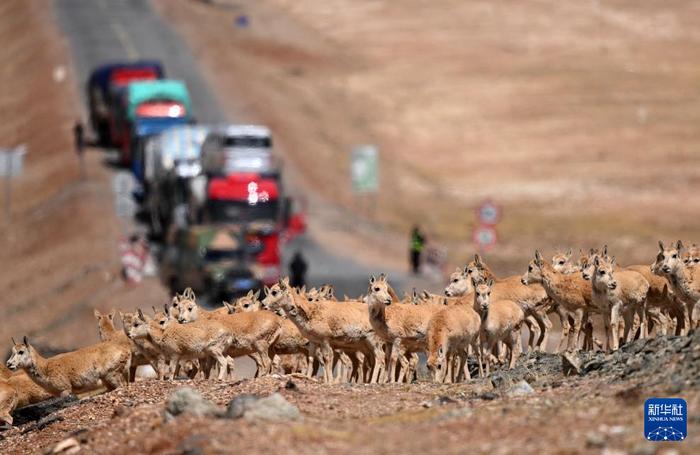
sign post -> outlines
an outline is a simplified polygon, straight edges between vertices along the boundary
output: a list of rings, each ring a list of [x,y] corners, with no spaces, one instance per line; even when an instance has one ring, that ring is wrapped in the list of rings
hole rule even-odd
[[[472,240],[479,251],[486,251],[492,248],[498,242],[498,236],[495,227],[500,220],[501,216],[501,208],[491,200],[485,200],[477,207],[476,212],[478,223],[475,228],[472,235]]]
[[[370,216],[373,216],[376,208],[376,194],[379,189],[379,153],[378,148],[374,145],[358,145],[352,149],[350,170],[353,192],[359,197],[367,195],[370,202]]]
[[[26,145],[21,145],[13,149],[0,149],[0,176],[5,177],[4,202],[4,217],[9,224],[11,217],[11,182],[12,178],[21,176],[23,169],[23,160],[26,153]]]

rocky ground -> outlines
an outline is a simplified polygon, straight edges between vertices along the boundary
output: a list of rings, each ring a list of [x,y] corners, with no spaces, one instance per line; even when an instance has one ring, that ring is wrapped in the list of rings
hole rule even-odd
[[[498,370],[489,377],[452,385],[438,385],[425,380],[412,384],[388,385],[326,384],[293,375],[240,380],[236,382],[202,381],[143,381],[117,391],[79,400],[56,400],[52,406],[34,406],[18,412],[18,426],[1,434],[0,453],[67,453],[78,448],[85,453],[157,453],[200,454],[242,452],[251,453],[393,453],[409,450],[413,453],[602,453],[611,454],[698,453],[700,440],[700,332],[690,337],[666,337],[630,343],[612,355],[589,353],[564,357],[552,354],[538,353],[522,357],[513,371]],[[681,443],[653,443],[643,440],[643,400],[657,396],[675,396],[687,399],[689,411],[688,439]]]

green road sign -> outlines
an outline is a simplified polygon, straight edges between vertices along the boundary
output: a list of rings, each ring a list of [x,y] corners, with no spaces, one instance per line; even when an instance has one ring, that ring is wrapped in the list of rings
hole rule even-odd
[[[356,146],[352,151],[351,170],[351,177],[354,192],[363,193],[377,192],[379,188],[379,160],[377,147],[373,145]]]

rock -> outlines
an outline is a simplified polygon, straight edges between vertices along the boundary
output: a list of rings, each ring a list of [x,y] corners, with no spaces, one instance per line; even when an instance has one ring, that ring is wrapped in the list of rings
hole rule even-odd
[[[242,417],[246,411],[252,406],[252,404],[259,400],[258,396],[250,394],[243,394],[239,395],[229,402],[226,413],[226,417],[229,418],[236,419]]]
[[[70,437],[56,444],[53,448],[51,452],[53,454],[61,454],[66,455],[76,453],[80,450],[80,445],[76,438]]]
[[[495,373],[493,374],[492,374],[490,379],[492,386],[496,389],[501,389],[506,387],[509,383],[508,379],[504,376],[501,374]]]
[[[457,403],[457,401],[449,397],[445,396],[441,396],[433,400],[425,401],[421,403],[421,406],[425,408],[430,408],[434,406],[441,406],[447,404],[453,403]]]
[[[602,369],[604,367],[605,363],[604,361],[595,359],[586,363],[581,370],[584,375],[589,373],[590,372]]]
[[[261,420],[279,422],[298,419],[300,416],[300,411],[296,406],[286,400],[280,393],[275,393],[267,397],[259,399],[251,403],[244,412],[243,417],[248,420]]]
[[[605,446],[606,442],[605,435],[595,432],[589,432],[586,436],[586,447],[591,448],[601,448]]]
[[[511,397],[525,396],[534,393],[534,390],[527,381],[521,380],[515,384],[508,390],[507,395]]]
[[[566,353],[561,354],[562,365],[562,369],[565,376],[580,375],[581,373],[581,364],[579,359],[577,355],[569,352],[564,352]]]
[[[492,392],[485,392],[481,394],[477,397],[483,400],[490,401],[495,399],[499,396],[498,395]]]
[[[164,415],[166,422],[181,414],[189,414],[197,416],[214,417],[222,416],[223,412],[218,406],[204,399],[199,392],[189,387],[181,387],[171,394],[167,400]]]

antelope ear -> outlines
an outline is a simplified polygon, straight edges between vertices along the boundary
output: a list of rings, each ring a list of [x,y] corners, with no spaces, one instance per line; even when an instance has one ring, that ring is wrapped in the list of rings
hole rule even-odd
[[[169,316],[169,308],[167,304],[168,303],[164,304],[164,311],[167,317],[168,314]]]
[[[567,258],[571,258],[573,254],[573,252],[571,248],[569,248],[565,254],[565,255]]]
[[[658,243],[661,253],[662,252],[665,250],[663,242],[660,239]]]
[[[113,320],[115,315],[116,315],[116,311],[117,310],[113,309],[108,313],[108,318],[111,320]]]
[[[414,287],[412,291],[412,296],[413,298],[417,298],[418,294],[416,288]]]
[[[607,244],[605,244],[602,250],[602,253],[603,257],[607,257],[608,255],[608,248]]]
[[[488,287],[490,288],[494,285],[494,281],[493,278],[490,278],[487,282]]]
[[[475,253],[474,260],[475,264],[478,266],[482,265],[483,263],[480,255],[477,253],[476,255]]]
[[[616,261],[616,257],[613,256],[611,260],[610,261],[610,265],[614,266]]]
[[[270,291],[269,287],[265,285],[263,289],[265,296],[267,296],[268,295]]]
[[[594,258],[594,266],[598,267],[600,264],[599,258],[600,257],[596,256]]]
[[[250,289],[246,295],[247,298],[252,298],[253,292],[252,288],[251,291]]]
[[[146,319],[141,309],[139,309],[137,310],[138,316],[139,318],[145,322],[146,320]]]
[[[101,314],[99,310],[94,308],[93,313],[96,318],[100,318],[101,316]]]
[[[258,301],[257,300],[259,299],[261,291],[260,290],[259,288],[253,295],[254,300]]]
[[[680,252],[683,248],[683,244],[681,240],[678,240],[676,244],[676,249],[678,250],[679,254]]]
[[[538,266],[542,264],[543,261],[541,253],[540,254],[539,250],[536,250],[535,253],[535,261]]]
[[[289,287],[289,277],[287,276],[282,279],[282,284],[283,284],[285,288]]]
[[[448,299],[445,297],[443,300],[443,305],[447,306],[448,304]]]
[[[423,290],[421,294],[422,299],[426,300],[430,298],[430,294],[425,290]]]
[[[376,279],[374,275],[371,275],[370,280],[370,284],[374,284],[376,281]]]
[[[23,342],[25,346],[29,346],[29,342],[27,337],[26,334],[23,338]]]
[[[227,310],[229,314],[233,314],[235,311],[235,307],[228,302],[224,301],[222,301],[222,303]]]
[[[379,277],[379,280],[382,281],[386,281],[386,277],[385,273],[381,273]]]

